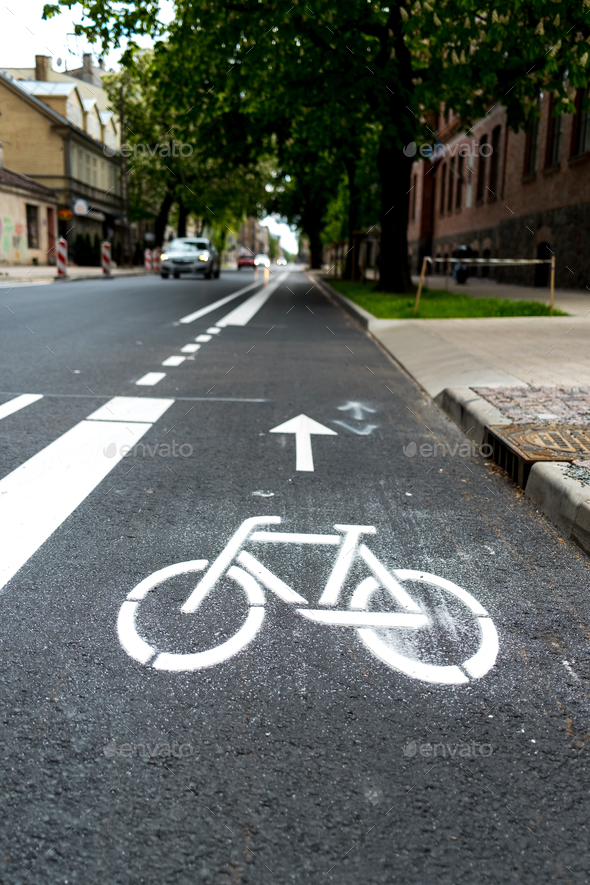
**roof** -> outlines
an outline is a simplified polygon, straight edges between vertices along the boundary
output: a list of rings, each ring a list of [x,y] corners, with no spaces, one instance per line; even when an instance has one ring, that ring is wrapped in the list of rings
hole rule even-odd
[[[65,82],[42,81],[28,80],[17,80],[17,86],[35,96],[48,96],[52,95],[59,96],[68,96],[77,89],[76,84]]]
[[[85,111],[89,111],[98,104],[96,98],[83,98],[82,103]]]
[[[98,145],[97,141],[94,139],[83,130],[76,126],[59,114],[38,98],[29,90],[23,88],[26,84],[33,83],[39,84],[40,81],[18,81],[0,71],[0,85],[3,85],[21,94],[22,98],[32,104],[38,111],[62,126],[66,127],[76,134],[77,137],[82,139],[91,144],[96,148]],[[60,85],[47,81],[40,84],[46,86],[53,85]],[[71,85],[76,87],[76,83]]]
[[[41,198],[57,200],[57,196],[56,192],[48,188],[25,175],[12,171],[0,166],[0,184],[6,184],[15,186],[26,189],[36,194]]]
[[[100,110],[99,113],[102,124],[105,125],[111,120],[113,119],[114,115],[112,111],[106,110]]]

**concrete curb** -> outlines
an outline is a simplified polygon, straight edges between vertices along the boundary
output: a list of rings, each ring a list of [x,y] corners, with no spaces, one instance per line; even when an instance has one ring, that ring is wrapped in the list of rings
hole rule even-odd
[[[552,521],[564,529],[565,535],[579,545],[586,553],[590,555],[590,487],[586,491],[578,481],[564,475],[564,471],[568,466],[568,462],[537,462],[532,467],[524,494]]]
[[[469,387],[446,388],[435,398],[435,402],[454,420],[457,425],[479,445],[484,444],[488,426],[493,425],[507,425],[512,423],[503,413],[483,398],[479,396]]]
[[[532,466],[525,490],[525,496],[554,523],[562,529],[567,538],[573,541],[586,553],[590,555],[590,486],[586,492],[578,481],[564,475],[568,462],[537,462]],[[449,386],[433,397],[438,406],[477,444],[481,445],[485,442],[488,427],[492,425],[506,425],[514,423],[488,401],[476,394],[471,387]],[[396,321],[380,321],[371,314],[335,290],[327,283],[310,274],[308,275],[349,313],[359,320],[368,331],[374,333],[380,331],[378,324]],[[377,339],[419,384],[420,380],[405,364],[399,353],[393,353],[378,333]]]
[[[92,280],[102,280],[123,279],[131,277],[144,276],[155,276],[158,274],[150,273],[144,270],[145,271],[134,271],[125,273],[106,275],[90,275],[78,276],[56,277],[51,280],[54,282],[72,282]]]

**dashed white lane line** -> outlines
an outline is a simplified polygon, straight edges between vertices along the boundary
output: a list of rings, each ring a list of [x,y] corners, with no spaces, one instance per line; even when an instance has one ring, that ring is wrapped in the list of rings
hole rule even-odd
[[[251,290],[262,285],[262,281],[257,281],[213,303],[208,305],[180,319],[180,323],[190,323],[211,312],[222,306],[230,301]]]
[[[189,343],[181,348],[181,353],[196,353],[200,348],[200,344],[193,344]]]
[[[220,333],[221,329],[215,326],[207,329],[206,332],[211,335]]]
[[[149,372],[134,383],[140,386],[152,386],[156,384],[163,379],[166,375],[166,373],[158,372]]]
[[[0,536],[2,540],[2,556],[0,560],[0,590],[10,580],[36,551],[87,497],[121,460],[130,445],[136,444],[153,425],[153,421],[145,421],[146,413],[154,418],[162,414],[173,404],[174,399],[148,400],[138,397],[112,399],[89,417],[93,420],[83,420],[0,481]],[[45,580],[39,586],[42,592],[48,591]],[[124,420],[113,420],[112,415],[123,414]],[[100,420],[100,414],[110,415],[108,420]]]
[[[0,420],[35,402],[43,397],[43,395],[31,394],[22,394],[0,406]]]
[[[181,364],[186,360],[185,356],[176,355],[172,355],[165,360],[161,364],[162,366],[173,367],[179,366]]]
[[[210,341],[212,336],[207,334],[199,334],[195,339],[196,342],[206,343],[206,342]]]

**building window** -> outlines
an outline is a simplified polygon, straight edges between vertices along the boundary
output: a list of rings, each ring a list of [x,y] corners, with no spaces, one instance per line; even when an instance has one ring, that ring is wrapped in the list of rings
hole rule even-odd
[[[92,161],[92,185],[97,188],[97,158],[93,156]]]
[[[500,159],[500,150],[501,128],[500,126],[496,126],[493,131],[491,145],[492,150],[490,164],[490,180],[489,187],[492,195],[497,196]]]
[[[411,204],[411,220],[414,221],[416,217],[416,199],[417,179],[417,175],[415,174],[412,179],[413,185],[412,183]]]
[[[466,181],[466,195],[465,204],[466,208],[470,208],[472,204],[474,170],[474,155],[473,151],[470,151],[466,166],[467,170]]]
[[[38,216],[38,207],[26,204],[27,238],[28,248],[33,249],[39,249]]]
[[[445,203],[446,181],[446,177],[447,167],[444,163],[441,168],[441,178],[440,201],[440,214],[443,215],[445,210]]]
[[[484,153],[483,149],[488,143],[488,139],[487,135],[483,135],[480,141],[479,156],[477,180],[476,197],[476,202],[481,202],[483,199],[486,180],[486,161],[487,149]]]
[[[457,209],[461,209],[462,203],[463,175],[464,175],[464,156],[458,156],[457,171],[457,176],[455,194],[455,204]]]
[[[548,167],[558,165],[561,159],[561,150],[563,130],[563,117],[561,114],[557,116],[553,116],[553,103],[552,101],[550,111],[548,139],[547,152],[547,160],[546,164]]]
[[[455,174],[455,157],[452,157],[449,162],[448,183],[448,191],[447,210],[449,213],[452,212],[453,206],[453,189]]]
[[[525,154],[525,159],[524,174],[531,174],[535,172],[537,167],[538,137],[539,131],[539,119],[537,118],[532,123],[526,135]]]
[[[574,118],[575,133],[573,155],[579,155],[590,151],[590,110],[582,110],[584,104],[589,98],[589,90],[578,89],[576,107],[577,112]]]

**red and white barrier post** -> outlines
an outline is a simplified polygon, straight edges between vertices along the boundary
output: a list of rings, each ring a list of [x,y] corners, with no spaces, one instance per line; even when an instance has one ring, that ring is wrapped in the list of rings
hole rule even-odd
[[[147,272],[152,272],[152,251],[147,247],[144,251],[144,267]]]
[[[152,252],[152,268],[153,272],[157,274],[160,273],[160,257],[162,253],[162,249],[156,246]]]
[[[67,277],[68,257],[68,244],[66,238],[59,238],[57,242],[57,277]]]
[[[111,276],[111,243],[108,241],[103,241],[101,249],[101,258],[103,274],[105,276]]]

